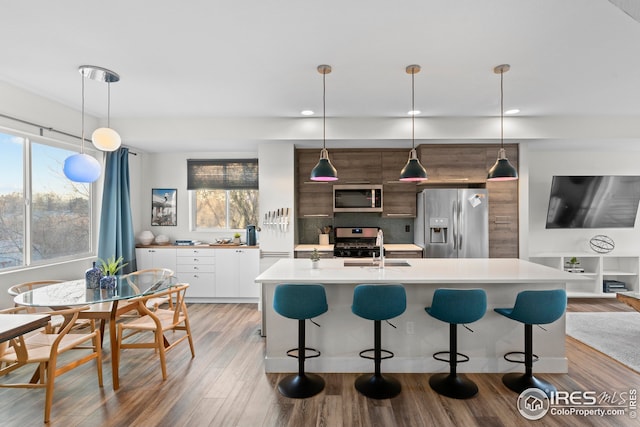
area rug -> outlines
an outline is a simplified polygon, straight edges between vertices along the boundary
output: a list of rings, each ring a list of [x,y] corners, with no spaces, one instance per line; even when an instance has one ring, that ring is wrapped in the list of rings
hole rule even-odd
[[[569,312],[566,315],[566,334],[607,355],[636,371],[640,373],[640,313],[634,312],[613,312],[581,313]]]

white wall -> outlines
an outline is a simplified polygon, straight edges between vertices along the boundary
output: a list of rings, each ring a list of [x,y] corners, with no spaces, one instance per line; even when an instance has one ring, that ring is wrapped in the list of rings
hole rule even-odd
[[[212,242],[217,238],[232,237],[231,232],[198,232],[190,230],[189,220],[190,212],[187,185],[187,159],[238,158],[255,158],[259,155],[254,152],[175,152],[171,153],[141,153],[140,173],[135,176],[141,176],[141,184],[136,188],[138,200],[134,221],[136,236],[142,231],[149,230],[156,236],[160,234],[168,236],[170,240],[181,239],[191,239]],[[177,188],[177,226],[151,226],[151,192],[153,188]],[[241,233],[243,240],[245,234]]]
[[[267,142],[259,145],[259,167],[260,193],[259,197],[260,209],[260,225],[262,229],[259,234],[259,240],[261,252],[260,268],[261,272],[267,269],[279,259],[293,256],[295,241],[295,166],[294,161],[295,147],[293,142]],[[288,226],[284,227],[263,225],[265,213],[288,207]]]
[[[640,255],[640,225],[637,219],[634,229],[546,229],[545,227],[552,175],[640,175],[640,141],[615,142],[601,141],[601,149],[597,149],[591,144],[585,149],[576,148],[574,143],[570,148],[565,141],[548,141],[529,142],[527,151],[529,204],[528,209],[528,235],[522,235],[528,242],[529,256],[546,252],[593,252],[589,246],[590,238],[598,234],[604,234],[612,238],[616,245],[614,253],[628,253]]]

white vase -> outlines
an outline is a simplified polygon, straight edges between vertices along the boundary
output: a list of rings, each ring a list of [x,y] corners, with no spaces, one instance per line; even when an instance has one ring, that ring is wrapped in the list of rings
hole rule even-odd
[[[314,269],[318,269],[319,267],[319,260],[312,260],[311,263],[311,268]]]
[[[150,245],[153,241],[155,237],[153,233],[147,230],[140,233],[139,232],[138,239],[142,245]]]

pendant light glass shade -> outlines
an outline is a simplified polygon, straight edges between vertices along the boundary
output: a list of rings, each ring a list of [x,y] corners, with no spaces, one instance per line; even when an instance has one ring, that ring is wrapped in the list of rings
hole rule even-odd
[[[83,183],[91,183],[95,181],[100,177],[101,171],[101,166],[97,159],[89,155],[83,153],[79,153],[70,156],[65,159],[63,170],[66,177],[72,181]]]
[[[104,151],[114,151],[118,149],[121,145],[121,138],[119,134],[114,130],[108,127],[103,127],[95,130],[92,134],[92,141],[94,146],[98,149]]]
[[[407,163],[401,171],[399,180],[405,182],[417,182],[427,180],[428,178],[426,170],[421,164],[417,156],[417,153],[415,149],[415,118],[416,112],[414,102],[414,75],[420,71],[420,65],[410,65],[406,67],[406,72],[412,76],[412,103],[411,107],[412,127],[412,146]]]
[[[338,180],[337,171],[335,167],[330,162],[326,148],[326,96],[325,98],[326,91],[325,76],[332,71],[331,66],[327,65],[319,65],[317,68],[318,72],[323,75],[323,148],[320,154],[320,160],[312,170],[310,176],[310,180],[324,182]]]
[[[488,171],[487,181],[510,181],[518,179],[517,169],[510,163],[506,156],[506,152],[504,148],[504,140],[503,136],[504,132],[504,112],[503,79],[503,74],[510,69],[510,65],[505,64],[494,67],[494,72],[500,74],[501,110],[501,121],[500,125],[501,129],[501,145],[496,162]]]
[[[101,151],[116,151],[121,145],[121,137],[116,131],[110,128],[110,84],[120,81],[120,76],[116,73],[105,68],[94,66],[85,65],[80,67],[81,74],[85,77],[97,81],[107,83],[108,89],[107,118],[107,126],[96,129],[92,134],[92,141],[94,146]]]
[[[84,82],[86,75],[87,66],[80,66],[79,70],[81,74],[82,83],[81,124],[82,122],[81,143],[81,149],[80,153],[72,155],[66,158],[64,163],[63,170],[66,177],[72,181],[83,183],[91,183],[95,181],[100,177],[101,171],[101,166],[97,159],[84,153],[85,131],[84,133],[85,103],[85,87]]]

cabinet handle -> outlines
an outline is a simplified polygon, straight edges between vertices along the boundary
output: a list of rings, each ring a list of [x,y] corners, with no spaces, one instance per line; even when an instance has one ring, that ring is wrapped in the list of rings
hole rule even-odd
[[[326,214],[305,214],[304,217],[327,217],[330,215]]]
[[[193,276],[194,278],[198,278],[200,277],[196,274],[194,274]]]
[[[411,216],[415,214],[410,213],[388,213],[384,215],[391,216]]]
[[[196,266],[194,266],[193,268],[194,270],[198,270],[200,269]]]
[[[198,262],[200,260],[196,258],[193,259],[194,262]]]

